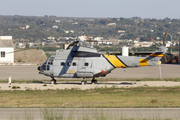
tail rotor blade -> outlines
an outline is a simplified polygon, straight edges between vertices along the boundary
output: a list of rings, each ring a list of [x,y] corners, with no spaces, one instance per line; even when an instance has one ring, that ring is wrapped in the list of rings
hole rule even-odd
[[[149,40],[151,41],[157,45],[159,47],[161,46],[152,39]]]
[[[163,44],[165,47],[165,42],[167,34],[166,32],[163,40]]]
[[[164,54],[165,63],[169,62],[167,60],[167,54]]]

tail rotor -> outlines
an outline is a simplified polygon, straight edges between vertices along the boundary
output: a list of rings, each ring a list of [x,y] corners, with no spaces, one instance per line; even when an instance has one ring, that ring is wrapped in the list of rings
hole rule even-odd
[[[163,44],[161,45],[157,43],[157,42],[152,39],[149,40],[151,41],[159,48],[161,48],[157,51],[155,52],[160,52],[164,53],[164,57],[166,64],[168,62],[167,57],[167,53],[165,53],[169,50],[167,49],[177,49],[177,47],[166,47],[166,43],[165,40],[166,42],[167,33],[165,33],[163,40]]]
[[[166,32],[163,40],[163,44],[165,47],[165,42],[167,34]]]

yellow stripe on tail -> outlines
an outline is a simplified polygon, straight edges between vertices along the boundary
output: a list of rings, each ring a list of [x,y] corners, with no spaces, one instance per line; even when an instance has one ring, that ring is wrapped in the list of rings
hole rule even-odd
[[[122,63],[115,55],[104,55],[104,56],[114,67],[119,68],[124,67],[122,68],[128,67]]]
[[[152,54],[149,56],[156,57],[163,57],[165,55],[163,54]]]

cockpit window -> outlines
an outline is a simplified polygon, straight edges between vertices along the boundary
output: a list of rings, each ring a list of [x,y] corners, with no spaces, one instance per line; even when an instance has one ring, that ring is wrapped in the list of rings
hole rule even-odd
[[[44,64],[53,65],[54,57],[51,57],[47,59],[44,63]]]

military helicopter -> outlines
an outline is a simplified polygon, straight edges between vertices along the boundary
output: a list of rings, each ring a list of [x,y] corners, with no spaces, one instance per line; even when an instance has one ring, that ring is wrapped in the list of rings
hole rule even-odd
[[[77,40],[70,44],[69,45],[66,49],[62,49],[56,50],[56,53],[50,56],[42,65],[38,67],[39,73],[39,74],[43,74],[52,78],[51,82],[52,84],[56,83],[55,77],[60,78],[83,78],[82,82],[81,80],[82,85],[86,85],[87,83],[88,82],[84,79],[87,78],[92,78],[91,84],[96,84],[97,82],[96,78],[99,77],[104,77],[108,74],[111,73],[112,70],[116,68],[136,67],[145,66],[154,66],[158,64],[160,60],[168,50],[168,49],[165,45],[165,41],[167,33],[166,33],[163,40],[163,44],[161,45],[155,42],[154,40],[150,39],[153,42],[157,45],[157,50],[153,53],[151,54],[147,57],[124,56],[112,55],[108,55],[99,53],[94,47],[88,45],[81,41]],[[83,44],[84,46],[81,45]]]

